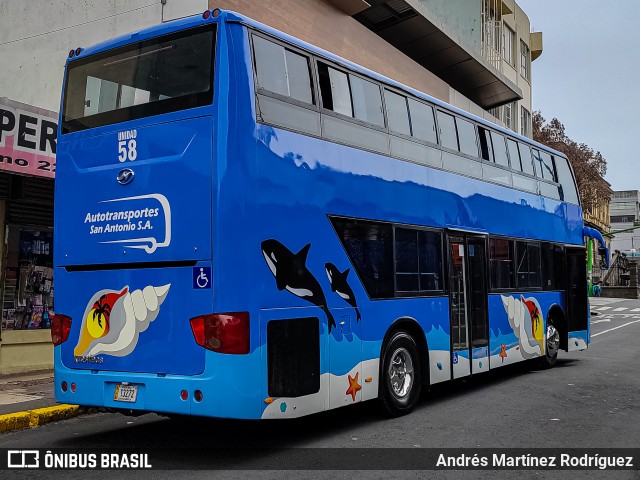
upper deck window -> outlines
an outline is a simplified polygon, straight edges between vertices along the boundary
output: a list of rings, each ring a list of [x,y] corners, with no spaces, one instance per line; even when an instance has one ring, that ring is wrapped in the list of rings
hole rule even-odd
[[[458,150],[458,142],[455,125],[455,120],[453,116],[438,109],[437,113],[440,132],[441,143],[443,147],[453,150]]]
[[[348,116],[353,117],[353,110],[351,102],[349,84],[347,74],[319,62],[318,65],[318,71],[320,79],[320,87],[322,98],[324,108]]]
[[[456,122],[460,147],[461,152],[474,157],[478,157],[478,149],[476,137],[475,126],[472,122],[467,121],[460,118],[456,117]]]
[[[412,134],[415,138],[435,144],[437,143],[437,139],[434,112],[432,107],[423,103],[417,101],[413,99],[409,98],[409,105],[411,117]]]
[[[216,25],[212,24],[205,27],[199,27],[131,44],[70,62],[68,66],[64,100],[62,132],[67,133],[210,104],[213,98],[213,65]]]
[[[496,163],[509,168],[509,163],[504,136],[498,133],[492,131],[491,136],[495,158]]]
[[[437,114],[440,131],[442,146],[453,150],[457,150],[463,153],[474,157],[478,157],[478,148],[476,138],[475,125],[471,122],[438,110]]]
[[[318,62],[318,69],[320,89],[324,108],[362,121],[367,123],[381,127],[385,126],[380,87],[375,83],[352,74],[348,74],[329,66],[323,62]]]
[[[521,166],[521,170],[525,173],[530,175],[534,175],[535,173],[532,161],[531,149],[528,145],[518,142],[518,148],[520,152]]]
[[[261,37],[253,36],[257,79],[259,87],[274,93],[296,100],[310,104],[314,103],[308,59],[305,57]]]
[[[552,156],[545,152],[540,152],[539,165],[543,178],[552,181],[557,181],[557,179],[553,163]],[[536,165],[536,170],[538,167]]]
[[[390,131],[410,136],[411,134],[411,130],[407,105],[407,99],[403,96],[385,89],[384,92],[387,115]]]
[[[379,126],[384,127],[384,118],[380,88],[377,84],[353,75],[349,75],[355,117],[363,121]]]
[[[579,204],[579,197],[571,170],[566,159],[557,155],[555,158],[555,163],[557,170],[558,181],[561,185],[562,195],[562,199],[567,202],[575,204]]]

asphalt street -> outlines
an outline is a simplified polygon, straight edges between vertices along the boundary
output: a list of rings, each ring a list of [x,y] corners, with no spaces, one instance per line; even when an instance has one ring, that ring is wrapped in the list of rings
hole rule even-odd
[[[411,415],[394,419],[382,417],[374,401],[296,420],[251,422],[210,419],[170,419],[151,414],[133,418],[111,413],[90,414],[32,429],[0,435],[0,448],[108,448],[161,449],[162,455],[181,463],[185,450],[198,449],[211,452],[230,447],[275,448],[279,447],[332,448],[470,448],[554,448],[560,451],[570,448],[640,448],[640,376],[638,372],[640,352],[640,301],[597,298],[592,303],[592,343],[587,351],[567,353],[561,351],[556,367],[550,370],[538,370],[530,363],[507,366],[467,380],[432,387]],[[332,478],[336,477],[407,478],[590,478],[640,479],[639,471],[572,471],[568,472],[510,471],[495,472],[389,471],[283,471],[249,471],[253,478]],[[138,478],[188,478],[203,476],[204,472],[187,471],[189,464],[181,464],[185,471],[119,472],[118,476],[134,475]],[[247,471],[217,471],[214,478],[243,478]],[[86,478],[88,472],[54,472],[67,478]],[[51,471],[30,471],[32,478],[51,478]],[[113,478],[113,472],[90,472],[90,477]],[[209,466],[213,470],[220,466],[213,458]],[[248,459],[238,456],[238,466]],[[263,455],[279,455],[266,449]]]

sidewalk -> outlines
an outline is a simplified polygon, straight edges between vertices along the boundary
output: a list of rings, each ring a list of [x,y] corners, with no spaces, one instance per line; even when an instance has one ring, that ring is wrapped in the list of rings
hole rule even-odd
[[[78,412],[78,407],[74,405],[58,404],[54,397],[53,370],[33,372],[21,374],[0,376],[0,433],[25,428],[33,427],[61,419],[76,416]]]

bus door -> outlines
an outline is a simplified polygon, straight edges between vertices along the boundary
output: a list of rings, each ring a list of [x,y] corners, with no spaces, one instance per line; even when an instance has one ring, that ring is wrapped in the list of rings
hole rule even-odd
[[[574,248],[566,247],[567,265],[567,285],[566,308],[568,320],[568,331],[583,331],[588,329],[588,308],[586,266],[586,253],[583,247]]]
[[[486,238],[484,236],[457,233],[448,235],[450,320],[452,363],[452,377],[457,378],[488,370],[488,331],[487,298]]]

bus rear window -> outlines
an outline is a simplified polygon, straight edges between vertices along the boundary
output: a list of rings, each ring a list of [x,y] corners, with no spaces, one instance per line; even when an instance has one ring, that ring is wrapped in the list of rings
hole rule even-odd
[[[64,97],[62,134],[210,104],[213,97],[213,64],[215,41],[215,24],[214,24],[131,44],[78,60],[69,63]]]

